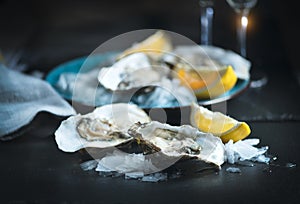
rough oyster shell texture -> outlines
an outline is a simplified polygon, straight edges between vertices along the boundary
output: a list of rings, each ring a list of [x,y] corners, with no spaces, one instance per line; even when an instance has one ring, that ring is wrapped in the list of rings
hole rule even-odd
[[[197,129],[189,125],[176,126],[172,126],[168,124],[164,124],[156,121],[153,121],[148,123],[142,124],[136,124],[129,130],[130,134],[151,147],[167,156],[172,157],[187,157],[196,158],[202,160],[206,162],[215,164],[219,166],[223,164],[225,159],[224,156],[225,151],[224,146],[220,138],[216,137],[209,133],[205,133],[201,132]]]
[[[160,158],[168,158],[175,162],[182,157],[196,158],[200,160],[220,166],[224,163],[224,146],[220,138],[216,137],[209,133],[204,133],[189,125],[176,126],[172,126],[168,124],[152,121],[146,113],[136,105],[124,103],[106,105],[98,108],[91,113],[84,115],[75,115],[62,122],[60,126],[55,133],[55,138],[59,148],[66,152],[74,152],[80,149],[89,147],[104,148],[114,147],[126,143],[135,139],[140,144],[144,144],[153,151],[153,159],[157,160],[158,154]],[[151,157],[149,154],[146,156]]]
[[[162,79],[167,76],[170,70],[164,63],[159,63],[153,60],[147,55],[143,53],[135,53],[121,59],[115,63],[110,67],[102,67],[98,75],[98,82],[106,88],[112,91],[123,91],[145,87],[152,85],[158,85]]]
[[[59,149],[66,152],[73,152],[88,147],[104,148],[113,147],[128,142],[133,139],[126,131],[136,122],[149,122],[150,119],[146,113],[135,105],[123,103],[117,103],[115,104],[111,104],[96,108],[93,112],[85,115],[78,114],[70,117],[66,120],[63,121],[55,133],[55,138]]]

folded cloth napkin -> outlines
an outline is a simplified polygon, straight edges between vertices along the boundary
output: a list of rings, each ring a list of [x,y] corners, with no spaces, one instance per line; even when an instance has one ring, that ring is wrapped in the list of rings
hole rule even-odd
[[[76,113],[72,106],[59,95],[57,93],[47,82],[12,70],[7,68],[2,64],[0,62],[0,139],[3,140],[7,134],[12,134],[22,127],[30,123],[38,112],[45,111],[60,116],[68,116]]]

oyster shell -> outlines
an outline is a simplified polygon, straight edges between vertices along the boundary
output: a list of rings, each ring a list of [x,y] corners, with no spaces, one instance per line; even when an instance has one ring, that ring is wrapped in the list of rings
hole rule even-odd
[[[155,149],[170,157],[190,157],[199,159],[209,163],[212,163],[220,166],[224,163],[225,159],[225,149],[223,144],[220,138],[216,137],[209,133],[205,133],[201,132],[197,129],[189,125],[176,126],[172,126],[167,124],[163,124],[156,121],[153,121],[145,124],[138,123],[132,126],[129,130],[129,134],[135,137],[145,143],[153,149]]]
[[[202,46],[196,45],[182,45],[178,46],[174,49],[174,53],[181,58],[186,62],[190,63],[194,67],[209,67],[215,69],[228,65],[232,66],[238,78],[245,80],[247,80],[250,78],[250,74],[251,62],[246,59],[238,54],[234,52],[229,50],[225,50],[219,47],[214,46],[200,45]]]
[[[150,59],[150,57],[143,53],[135,53],[121,59],[115,63],[110,67],[102,67],[98,75],[98,80],[104,87],[113,91],[123,91],[127,90],[136,89],[149,86],[149,85],[153,85],[160,82],[162,78],[167,76],[170,71],[166,64],[156,62]]]
[[[134,138],[127,133],[129,127],[138,122],[145,123],[151,120],[145,112],[136,105],[124,103],[119,103],[115,104],[111,104],[96,108],[93,112],[85,115],[78,114],[63,121],[55,133],[55,138],[59,149],[66,152],[74,152],[80,149],[88,147],[106,148],[116,146],[130,141]]]

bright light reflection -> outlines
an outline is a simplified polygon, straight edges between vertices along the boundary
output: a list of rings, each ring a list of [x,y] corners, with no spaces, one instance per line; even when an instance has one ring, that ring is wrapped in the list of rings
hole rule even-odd
[[[245,27],[248,25],[248,20],[246,16],[242,16],[241,21],[242,26]]]

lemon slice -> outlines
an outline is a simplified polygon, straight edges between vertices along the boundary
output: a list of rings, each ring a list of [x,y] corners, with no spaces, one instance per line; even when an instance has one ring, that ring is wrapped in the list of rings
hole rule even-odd
[[[210,133],[221,138],[223,143],[227,143],[229,140],[233,140],[235,142],[243,139],[247,137],[251,132],[250,128],[247,123],[238,121],[234,119],[219,112],[213,112],[195,103],[192,103],[191,107],[190,122],[192,126],[197,127],[200,131]]]
[[[178,77],[183,85],[185,85],[193,89],[198,99],[214,98],[228,91],[233,88],[237,81],[237,76],[235,72],[232,67],[233,66],[228,65],[228,66],[221,67],[217,70],[203,67],[198,69],[187,69],[183,67],[177,68]]]
[[[172,50],[172,46],[171,41],[169,37],[164,31],[160,30],[159,30],[144,40],[131,46],[131,47],[123,51],[116,59],[120,59],[124,57],[133,53],[142,52],[152,55],[154,57],[158,57],[165,52],[171,51]]]

